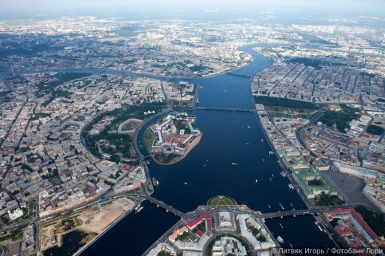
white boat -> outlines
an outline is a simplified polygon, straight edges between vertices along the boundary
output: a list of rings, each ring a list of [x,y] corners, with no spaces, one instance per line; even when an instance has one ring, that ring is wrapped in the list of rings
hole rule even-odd
[[[249,128],[250,130],[250,126],[246,126]]]
[[[256,179],[255,183],[259,182],[258,181],[258,179]]]
[[[188,183],[186,182],[183,183],[186,185],[188,185]]]
[[[271,181],[272,181],[271,177],[270,180]]]
[[[269,151],[269,155],[273,155],[274,154],[273,151]]]
[[[319,223],[317,222],[315,222],[315,223],[320,230],[320,231],[324,231],[321,227]]]
[[[272,206],[268,205],[269,208],[272,208],[270,207]]]
[[[272,174],[273,179],[274,177],[274,175]]]
[[[283,228],[282,224],[280,222],[280,227]]]
[[[232,163],[232,165],[239,165],[236,163]]]
[[[279,243],[284,243],[284,241],[282,237],[278,236],[277,239]]]
[[[288,185],[290,189],[294,189],[293,185],[292,184],[288,184]]]
[[[139,212],[145,207],[140,207],[137,212]]]
[[[281,174],[281,176],[286,177],[286,175],[283,171],[279,174]]]
[[[279,205],[280,205],[283,210],[284,208],[280,202]]]
[[[133,209],[136,211],[138,211],[139,207],[140,209],[140,204]]]
[[[261,142],[263,142],[263,139],[261,139]]]

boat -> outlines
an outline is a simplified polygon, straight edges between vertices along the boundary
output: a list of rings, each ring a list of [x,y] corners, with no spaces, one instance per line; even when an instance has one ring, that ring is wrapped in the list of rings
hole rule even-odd
[[[272,174],[273,179],[274,177],[274,175]]]
[[[232,163],[232,165],[239,165],[236,163]]]
[[[258,179],[256,179],[255,183],[259,182],[258,181]]]
[[[291,243],[289,243],[292,249],[293,248],[294,248]]]
[[[274,154],[273,151],[269,151],[269,155],[273,155]]]
[[[149,166],[150,162],[151,161],[146,160],[146,164],[148,164]]]
[[[263,142],[263,139],[261,139],[261,142]]]
[[[139,212],[145,207],[140,207],[137,212]]]
[[[320,231],[324,231],[318,222],[315,222],[315,223],[320,230]]]
[[[269,208],[272,208],[270,207],[272,206],[268,205]]]
[[[279,174],[281,174],[281,176],[286,177],[286,175],[283,171]]]
[[[290,189],[294,189],[293,185],[292,184],[288,184],[288,185]]]
[[[282,237],[278,236],[277,239],[279,243],[284,243],[284,241]]]
[[[156,187],[160,184],[159,183],[153,176],[152,181],[153,184],[155,188]]]
[[[249,144],[251,143],[247,143],[245,144]]]
[[[281,223],[279,224],[281,228],[283,228],[282,224]]]
[[[186,182],[183,183],[186,185],[188,185],[188,183]]]
[[[140,209],[140,204],[133,209],[136,211],[138,211],[139,207]]]
[[[271,177],[270,180],[271,181],[272,181]]]
[[[289,204],[293,207],[292,203]]]
[[[263,161],[264,163],[264,159],[262,159]]]
[[[284,208],[280,202],[279,205],[280,205],[283,210]]]
[[[246,126],[250,129],[251,129],[250,126]]]

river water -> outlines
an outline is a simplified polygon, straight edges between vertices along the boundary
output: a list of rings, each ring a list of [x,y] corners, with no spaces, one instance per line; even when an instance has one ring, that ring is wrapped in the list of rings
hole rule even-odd
[[[193,211],[198,205],[205,204],[212,197],[218,195],[226,195],[232,197],[240,204],[246,204],[249,208],[263,212],[271,212],[282,211],[281,204],[285,210],[307,208],[297,193],[288,187],[289,179],[280,175],[281,169],[277,162],[276,156],[269,156],[270,147],[261,129],[254,113],[207,110],[195,110],[188,113],[197,116],[197,121],[194,126],[200,129],[203,133],[201,141],[181,162],[168,166],[159,165],[151,161],[149,167],[150,175],[155,177],[161,183],[152,196],[184,212]],[[85,251],[82,255],[140,255],[179,219],[173,215],[145,201],[143,210],[137,214],[130,214]],[[246,78],[227,74],[193,81],[203,86],[199,91],[199,106],[203,107],[253,109],[250,92],[250,78]],[[285,241],[284,246],[303,247],[307,246],[316,247],[333,246],[332,242],[325,233],[320,231],[314,223],[315,219],[311,216],[298,216],[289,218],[266,220],[266,223],[275,236],[281,235]],[[261,55],[252,51],[252,45],[239,48],[253,56],[253,62],[248,66],[233,72],[241,75],[252,76],[269,65],[269,61]],[[148,124],[140,132],[138,138],[139,145],[143,144],[141,139]],[[141,146],[142,154],[147,155],[145,148]]]

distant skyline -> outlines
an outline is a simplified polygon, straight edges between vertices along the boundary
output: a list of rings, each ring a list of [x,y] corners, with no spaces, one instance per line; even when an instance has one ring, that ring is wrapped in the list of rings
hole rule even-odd
[[[0,12],[2,16],[23,15],[65,15],[71,13],[82,15],[117,16],[132,15],[136,16],[145,15],[144,18],[161,16],[165,16],[157,11],[170,11],[174,10],[184,11],[189,10],[204,11],[205,9],[214,8],[220,12],[233,11],[255,12],[272,11],[276,11],[292,13],[316,13],[349,15],[353,15],[357,14],[378,16],[384,13],[385,7],[385,0],[371,0],[367,1],[357,0],[294,0],[287,1],[277,0],[262,1],[264,0],[241,0],[237,1],[231,0],[159,0],[155,1],[151,0],[143,0],[139,1],[127,0],[58,0],[54,1],[50,0],[0,0],[1,8]]]

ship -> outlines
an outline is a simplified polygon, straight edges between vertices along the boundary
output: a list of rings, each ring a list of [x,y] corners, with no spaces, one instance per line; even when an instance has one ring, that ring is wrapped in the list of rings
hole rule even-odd
[[[232,163],[232,165],[239,165],[236,163]]]
[[[140,204],[134,208],[135,212],[138,212],[139,208],[140,210],[141,205]]]
[[[279,205],[280,205],[283,210],[284,208],[280,202]]]
[[[284,241],[282,237],[278,236],[277,239],[279,243],[284,243]]]
[[[263,139],[261,139],[261,142],[263,142]]]
[[[153,182],[154,187],[158,187],[159,183],[153,176],[152,180],[152,184]]]
[[[286,175],[283,171],[279,174],[281,174],[281,176],[286,177]]]
[[[315,222],[315,223],[320,230],[320,231],[324,231],[321,226],[318,222]]]
[[[250,126],[246,126],[249,128],[250,130]]]
[[[292,184],[288,184],[288,185],[290,189],[294,189],[293,185]]]
[[[145,207],[141,207],[136,211],[139,212]]]
[[[270,207],[272,206],[268,205],[269,208],[272,208]]]
[[[279,224],[281,228],[283,228],[282,224],[281,223]]]
[[[274,154],[273,151],[269,151],[269,155],[273,155]]]
[[[255,183],[259,182],[258,181],[258,179],[256,179]]]
[[[183,183],[186,185],[188,185],[188,183],[186,182]]]

